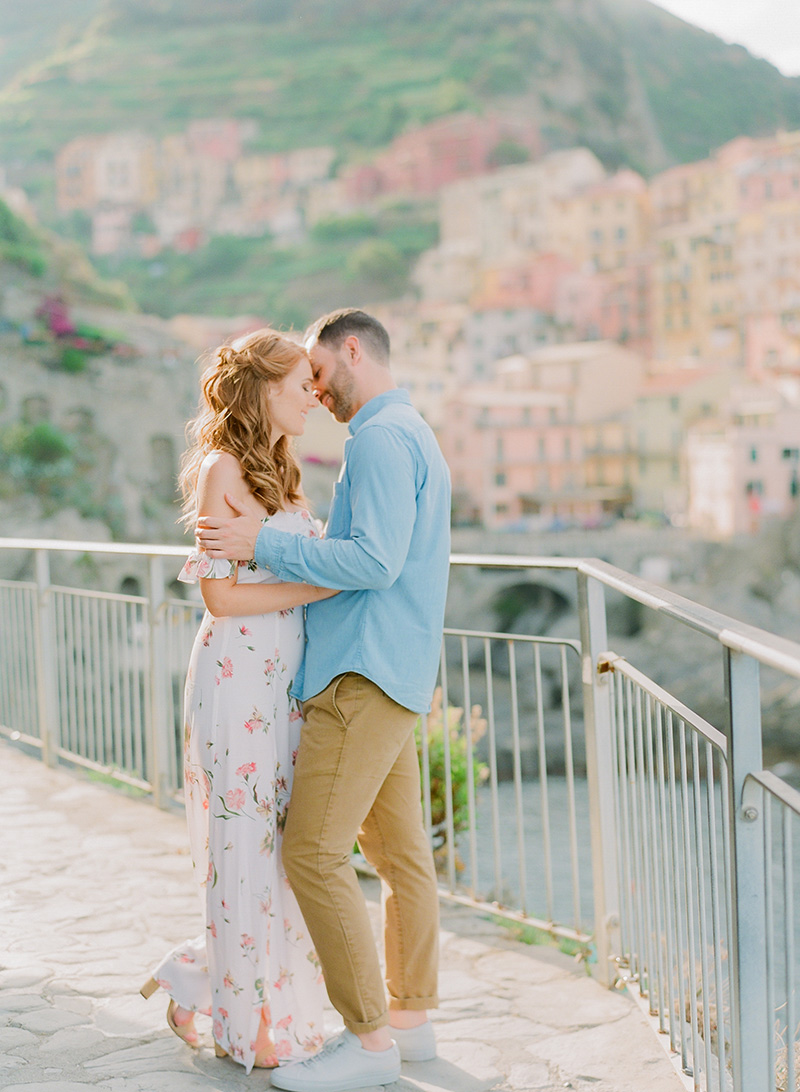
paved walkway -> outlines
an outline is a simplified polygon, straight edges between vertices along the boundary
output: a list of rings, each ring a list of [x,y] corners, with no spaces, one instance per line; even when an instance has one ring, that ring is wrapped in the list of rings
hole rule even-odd
[[[0,740],[0,1088],[7,1092],[253,1092],[269,1087],[269,1073],[255,1070],[248,1078],[238,1065],[212,1056],[210,1029],[199,1023],[207,1047],[191,1051],[165,1028],[163,993],[144,1002],[137,990],[166,948],[198,931],[199,903],[188,858],[183,816],[166,813],[70,770],[53,770]],[[442,905],[441,1008],[434,1014],[440,1055],[434,1062],[407,1064],[392,1092],[472,1092],[573,1089],[600,1092],[681,1092],[683,1085],[636,1005],[622,993],[605,991],[556,949],[529,947],[508,938],[505,931],[470,910]],[[378,927],[377,883],[364,881]],[[331,1010],[330,1030],[338,1026]]]

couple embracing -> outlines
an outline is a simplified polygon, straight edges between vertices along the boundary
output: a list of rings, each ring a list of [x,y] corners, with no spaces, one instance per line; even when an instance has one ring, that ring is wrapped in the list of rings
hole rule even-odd
[[[450,477],[435,438],[389,370],[389,337],[381,323],[361,310],[347,309],[319,318],[301,346],[269,329],[219,349],[202,380],[202,400],[180,480],[201,549],[190,556],[181,578],[198,581],[207,609],[193,648],[186,687],[186,802],[194,869],[203,889],[205,934],[170,951],[141,992],[148,996],[160,985],[169,995],[168,1024],[188,1045],[198,1045],[194,1013],[211,1014],[216,1053],[251,1067],[273,1068],[272,1086],[294,1092],[329,1092],[390,1083],[399,1077],[401,1061],[434,1058],[436,1040],[426,1011],[437,1004],[438,899],[435,872],[423,826],[414,727],[418,715],[428,710],[438,666],[449,563]],[[306,414],[318,401],[350,428],[324,538],[306,508],[290,439],[303,432]],[[365,903],[349,859],[355,840],[382,880],[386,979],[384,984]],[[346,1025],[341,1033],[323,1043],[323,988]]]

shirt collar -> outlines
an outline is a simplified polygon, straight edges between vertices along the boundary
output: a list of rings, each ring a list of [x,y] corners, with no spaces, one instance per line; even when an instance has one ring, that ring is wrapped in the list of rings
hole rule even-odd
[[[375,396],[361,407],[347,425],[352,436],[363,424],[387,405],[392,404],[412,404],[407,390],[401,388],[394,388]]]

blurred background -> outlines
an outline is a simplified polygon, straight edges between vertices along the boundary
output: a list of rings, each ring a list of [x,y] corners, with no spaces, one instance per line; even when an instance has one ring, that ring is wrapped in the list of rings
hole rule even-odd
[[[453,474],[455,547],[490,552],[595,554],[683,590],[718,608],[796,638],[800,604],[800,75],[800,9],[784,3],[694,0],[366,0],[0,0],[0,514],[5,534],[180,543],[175,479],[203,355],[226,339],[268,323],[299,332],[324,309],[353,304],[374,310],[392,334],[394,372],[439,437]],[[300,445],[308,494],[324,519],[345,432],[319,409]]]

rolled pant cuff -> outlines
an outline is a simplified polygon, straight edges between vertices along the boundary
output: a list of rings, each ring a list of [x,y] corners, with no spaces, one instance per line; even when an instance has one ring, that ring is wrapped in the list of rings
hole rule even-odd
[[[371,1021],[361,1022],[356,1022],[344,1019],[345,1026],[356,1035],[368,1033],[379,1029],[388,1025],[389,1020],[388,1013],[384,1013],[382,1016]]]
[[[434,995],[427,997],[402,999],[391,998],[389,1002],[389,1010],[405,1010],[418,1011],[438,1008],[438,996]]]

